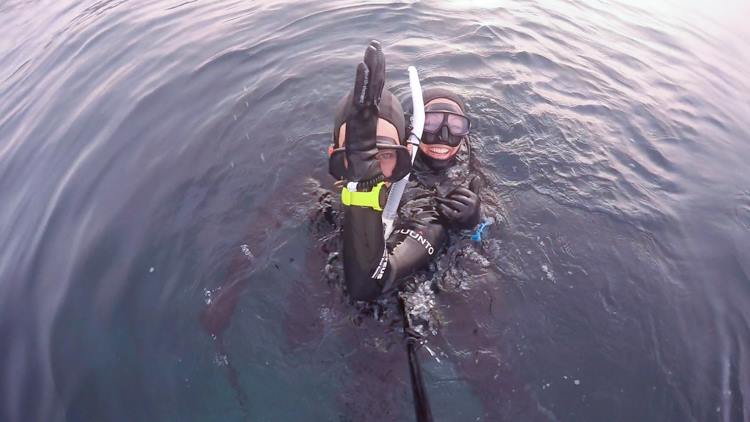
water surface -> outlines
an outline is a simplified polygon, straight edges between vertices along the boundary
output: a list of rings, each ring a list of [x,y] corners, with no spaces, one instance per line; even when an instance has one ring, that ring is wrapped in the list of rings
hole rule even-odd
[[[325,157],[335,103],[352,85],[354,67],[371,37],[383,42],[388,62],[388,86],[407,101],[407,65],[418,67],[425,86],[445,86],[465,95],[474,125],[474,156],[488,185],[482,194],[485,215],[495,221],[481,246],[454,235],[451,248],[435,263],[433,320],[436,330],[422,356],[427,388],[437,420],[664,421],[740,421],[750,419],[750,76],[746,3],[575,1],[357,3],[350,1],[7,1],[0,4],[0,335],[0,421],[412,420],[413,415],[406,357],[397,313],[372,314],[348,303],[327,266],[336,231],[320,210],[332,188]],[[224,288],[241,283],[229,325],[213,339],[200,318]]]

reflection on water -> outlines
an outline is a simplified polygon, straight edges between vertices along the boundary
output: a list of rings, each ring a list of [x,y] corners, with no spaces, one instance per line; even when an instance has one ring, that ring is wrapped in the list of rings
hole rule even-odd
[[[571,1],[360,4],[346,0],[318,2],[48,1],[0,4],[0,241],[0,334],[0,420],[408,420],[414,417],[399,314],[388,306],[365,309],[347,303],[337,282],[336,217],[324,204],[336,201],[325,162],[333,105],[351,83],[354,66],[369,38],[382,40],[388,59],[388,85],[407,102],[406,66],[416,65],[426,86],[447,86],[465,96],[474,122],[473,153],[488,185],[482,196],[486,216],[494,221],[480,246],[456,235],[434,266],[434,293],[418,290],[436,304],[426,314],[435,333],[421,353],[433,413],[438,420],[747,420],[750,251],[750,93],[747,3]],[[206,320],[207,300],[227,312]]]

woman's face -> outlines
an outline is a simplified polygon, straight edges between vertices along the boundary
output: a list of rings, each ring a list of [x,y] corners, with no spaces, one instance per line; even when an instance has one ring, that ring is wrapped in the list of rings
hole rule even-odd
[[[461,145],[464,141],[462,140],[457,146],[453,147],[443,144],[430,144],[420,143],[419,148],[420,152],[433,159],[443,161],[452,158],[459,150]],[[429,110],[430,106],[440,104],[446,105],[451,107],[453,112],[463,114],[460,107],[456,102],[446,98],[436,98],[425,104],[425,109]]]

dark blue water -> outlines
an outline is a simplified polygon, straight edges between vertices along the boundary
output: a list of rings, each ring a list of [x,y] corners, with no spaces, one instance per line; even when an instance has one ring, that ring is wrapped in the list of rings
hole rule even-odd
[[[412,420],[414,416],[399,315],[366,311],[349,303],[332,277],[336,232],[320,201],[333,189],[325,159],[335,103],[352,84],[354,67],[371,37],[383,42],[388,62],[388,86],[405,99],[408,92],[406,66],[416,65],[426,86],[446,86],[466,96],[474,127],[474,155],[488,184],[482,195],[485,216],[495,221],[481,246],[457,237],[437,263],[428,313],[433,332],[421,356],[427,389],[437,421],[750,421],[750,34],[745,23],[750,7],[746,2],[686,2],[658,4],[607,1],[358,3],[349,1],[261,2],[219,1],[5,1],[0,7],[0,421]],[[239,286],[229,326],[212,339],[204,318],[207,307],[232,286]]]

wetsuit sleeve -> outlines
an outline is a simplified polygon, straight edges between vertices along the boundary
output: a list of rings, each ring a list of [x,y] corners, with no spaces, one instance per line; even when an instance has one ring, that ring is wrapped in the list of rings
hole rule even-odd
[[[371,301],[377,299],[383,289],[379,279],[372,278],[383,259],[386,250],[383,235],[381,212],[370,208],[351,206],[347,206],[344,211],[343,234],[343,252],[344,280],[348,293],[353,299]]]
[[[385,292],[399,288],[398,282],[413,273],[424,268],[446,241],[445,227],[440,223],[437,211],[429,205],[423,208],[413,207],[408,220],[398,224],[389,239],[387,246],[383,238],[382,213],[371,208],[357,207],[346,207],[344,211],[343,236],[343,249],[344,281],[350,296],[356,300],[374,301]]]
[[[426,209],[418,210],[412,218],[398,225],[388,240],[388,265],[383,274],[383,290],[386,292],[403,287],[399,284],[408,276],[426,267],[430,261],[444,244],[447,237],[445,228],[440,222],[436,211],[430,207]]]

